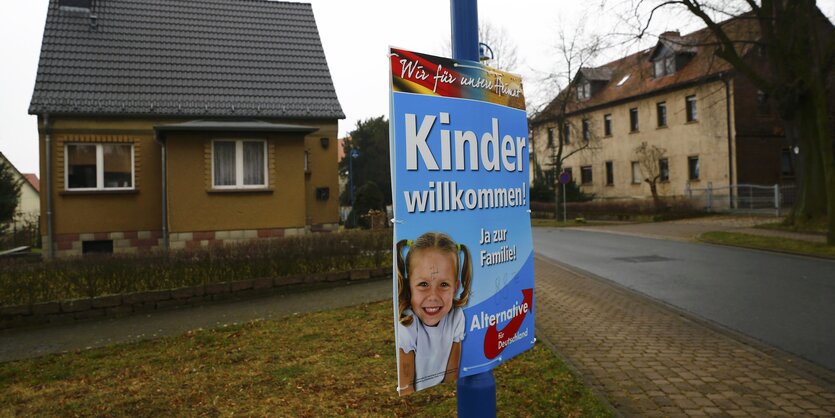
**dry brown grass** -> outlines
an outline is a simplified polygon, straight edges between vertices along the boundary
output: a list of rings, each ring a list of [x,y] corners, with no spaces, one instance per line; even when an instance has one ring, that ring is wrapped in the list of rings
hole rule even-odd
[[[292,317],[277,321],[260,321],[238,326],[191,332],[182,336],[0,364],[0,416],[324,416],[453,416],[456,408],[454,385],[441,385],[402,399],[395,393],[396,377],[390,303],[378,303],[331,311]],[[611,415],[547,348],[539,343],[534,349],[499,367],[496,372],[499,413],[504,416],[607,416]]]

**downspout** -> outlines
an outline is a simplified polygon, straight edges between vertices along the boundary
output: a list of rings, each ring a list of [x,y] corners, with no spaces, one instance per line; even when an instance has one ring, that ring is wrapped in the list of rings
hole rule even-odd
[[[162,228],[163,250],[167,252],[169,249],[168,219],[167,208],[167,157],[165,139],[164,134],[160,134],[159,131],[155,131],[155,140],[161,147],[161,161],[162,167],[161,171],[162,177],[161,183],[162,189],[162,194],[161,198],[162,204],[161,212],[162,216]]]
[[[733,152],[733,134],[731,120],[731,97],[729,80],[721,73],[720,77],[725,86],[726,104],[726,115],[727,137],[728,144],[729,184],[729,208],[734,209],[734,175]]]
[[[44,112],[43,119],[45,144],[46,174],[47,224],[47,259],[54,259],[55,255],[54,240],[54,219],[53,214],[54,210],[53,191],[52,162],[53,158],[52,153],[52,144],[49,119],[49,115]]]

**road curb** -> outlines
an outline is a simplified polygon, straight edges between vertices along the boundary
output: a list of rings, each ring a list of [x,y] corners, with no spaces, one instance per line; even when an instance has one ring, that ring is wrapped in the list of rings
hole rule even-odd
[[[704,238],[703,235],[712,232],[721,232],[741,234],[756,237],[757,235],[724,230],[719,230],[715,231],[709,231],[696,235],[693,239],[697,242],[713,245],[737,248],[741,248],[766,252],[776,253],[795,256],[808,257],[819,259],[835,261],[835,257],[831,257],[823,255],[811,254],[771,248],[765,248],[753,246],[717,242]],[[785,238],[789,240],[793,238]]]

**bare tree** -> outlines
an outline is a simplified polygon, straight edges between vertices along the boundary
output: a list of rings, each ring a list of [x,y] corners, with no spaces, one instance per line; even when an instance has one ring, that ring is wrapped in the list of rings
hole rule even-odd
[[[546,77],[545,84],[552,86],[548,91],[557,93],[555,98],[542,109],[535,118],[544,121],[548,121],[549,139],[546,147],[549,152],[549,161],[545,162],[535,161],[537,171],[551,171],[551,175],[546,177],[556,180],[563,169],[564,162],[575,154],[600,150],[599,136],[595,134],[594,123],[588,120],[580,120],[571,117],[571,105],[576,102],[576,77],[580,69],[588,67],[606,46],[602,36],[595,34],[587,34],[584,30],[585,25],[581,21],[574,32],[567,33],[563,25],[558,32],[556,49],[558,61],[555,71]],[[556,205],[555,216],[559,218],[559,187],[552,183]]]
[[[518,57],[517,53],[518,47],[511,37],[503,27],[494,25],[490,22],[482,21],[479,25],[478,31],[479,43],[489,46],[487,59],[483,62],[489,66],[507,72],[513,73],[518,71]],[[450,40],[446,40],[443,45],[443,55],[451,56],[452,52],[452,48]],[[489,51],[493,51],[490,57]]]
[[[508,72],[514,72],[518,71],[518,58],[517,53],[518,47],[508,34],[504,27],[498,27],[489,22],[479,23],[479,42],[488,46],[494,55],[484,63],[490,66]]]
[[[776,103],[788,137],[798,151],[799,195],[788,221],[795,225],[802,225],[824,217],[828,226],[827,243],[835,246],[835,145],[832,116],[835,112],[831,96],[835,83],[835,38],[832,25],[817,7],[815,0],[632,0],[631,17],[645,21],[637,37],[646,34],[657,12],[670,9],[685,12],[701,20],[715,37],[715,55],[726,61],[738,72],[746,77]],[[755,38],[743,37],[729,30],[720,21],[730,16],[753,21],[759,35]]]
[[[647,142],[642,142],[639,146],[635,147],[634,151],[638,159],[639,164],[644,181],[649,185],[653,200],[654,206],[657,212],[661,209],[661,202],[657,186],[657,182],[661,179],[662,175],[660,162],[665,157],[666,149],[658,147],[654,145],[648,145]]]

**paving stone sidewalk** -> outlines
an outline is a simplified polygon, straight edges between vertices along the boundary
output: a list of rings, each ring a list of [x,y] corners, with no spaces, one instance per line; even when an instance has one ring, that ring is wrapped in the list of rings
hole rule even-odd
[[[817,367],[795,357],[686,316],[668,307],[597,278],[584,277],[542,257],[536,257],[536,276],[537,336],[550,345],[581,374],[586,384],[605,397],[623,416],[659,417],[698,416],[835,416],[835,372]]]

